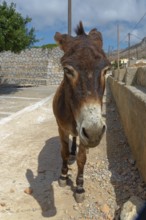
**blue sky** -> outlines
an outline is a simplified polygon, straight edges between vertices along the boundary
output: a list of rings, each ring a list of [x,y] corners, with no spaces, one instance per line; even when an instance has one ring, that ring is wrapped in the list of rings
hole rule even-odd
[[[127,47],[128,43],[128,33],[131,32],[131,44],[134,44],[138,42],[144,37],[146,36],[146,14],[140,22],[139,21],[143,16],[146,12],[146,0],[86,0],[72,0],[72,33],[74,36],[74,29],[81,19],[87,32],[91,29],[96,27],[102,33],[104,41],[104,48],[106,52],[110,46],[110,50],[113,50],[117,48],[117,25],[119,22],[120,34],[120,47],[123,48]],[[63,33],[67,33],[67,16],[68,0],[40,0],[6,0],[7,3],[13,2],[16,3],[16,8],[24,17],[28,15],[32,20],[31,24],[36,30],[36,37],[41,40],[35,45],[41,45],[51,43],[55,43],[53,37],[56,31]],[[0,0],[1,4],[3,0]]]

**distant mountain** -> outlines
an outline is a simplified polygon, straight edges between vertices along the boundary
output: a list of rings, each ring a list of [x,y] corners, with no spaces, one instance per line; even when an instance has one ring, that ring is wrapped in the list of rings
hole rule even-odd
[[[129,58],[129,54],[130,52],[130,57],[131,59],[135,58],[138,59],[145,58],[146,60],[146,37],[144,37],[141,42],[131,46],[129,51],[129,48],[128,48],[121,50],[120,51],[120,58]],[[115,51],[111,53],[110,56],[110,60],[118,59],[117,58],[117,51]]]

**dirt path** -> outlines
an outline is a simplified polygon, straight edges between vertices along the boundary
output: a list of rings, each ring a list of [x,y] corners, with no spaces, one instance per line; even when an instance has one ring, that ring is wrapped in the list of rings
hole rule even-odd
[[[26,111],[4,124],[0,125],[0,163],[1,167],[0,174],[0,220],[39,220],[43,219],[68,220],[78,220],[93,219],[95,220],[118,219],[119,213],[123,203],[132,195],[137,195],[146,200],[146,191],[145,186],[138,173],[135,162],[132,158],[127,142],[122,129],[115,105],[109,95],[105,99],[103,113],[108,127],[107,131],[102,140],[101,144],[96,148],[89,151],[87,162],[85,168],[85,180],[86,200],[81,204],[77,204],[74,199],[74,193],[76,173],[76,163],[70,166],[69,175],[69,184],[64,188],[60,188],[57,182],[60,172],[61,161],[60,152],[60,145],[56,123],[53,116],[51,98],[37,108]],[[29,186],[33,191],[31,195],[24,192]]]

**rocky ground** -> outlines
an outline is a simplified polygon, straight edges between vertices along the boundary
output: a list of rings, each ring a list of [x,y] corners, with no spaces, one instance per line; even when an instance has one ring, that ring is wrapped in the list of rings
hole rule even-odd
[[[122,127],[117,109],[111,95],[110,91],[108,89],[108,93],[104,100],[103,112],[107,125],[107,130],[105,135],[101,143],[97,148],[89,150],[88,159],[85,168],[85,174],[84,176],[85,180],[86,198],[83,204],[74,204],[72,209],[76,210],[77,216],[71,216],[66,207],[66,215],[64,218],[65,220],[70,219],[74,220],[79,219],[110,220],[129,219],[133,220],[132,215],[128,218],[124,217],[128,214],[121,215],[121,210],[123,210],[123,206],[129,199],[133,198],[138,201],[134,202],[138,204],[139,200],[142,205],[144,204],[141,202],[146,200],[146,186],[137,169],[136,162],[133,157]],[[76,164],[70,166],[70,175],[71,183],[75,182],[74,176],[76,175]],[[65,187],[63,190],[65,194],[68,194]],[[127,212],[129,208],[125,207]]]
[[[108,88],[107,93],[104,98],[103,115],[107,124],[107,130],[99,146],[89,150],[85,167],[84,180],[85,178],[85,200],[82,204],[77,204],[74,199],[75,181],[77,170],[76,163],[69,166],[69,176],[68,187],[60,188],[57,181],[60,173],[61,160],[60,153],[60,147],[56,124],[53,115],[51,107],[51,101],[45,104],[41,107],[32,112],[26,113],[20,117],[15,119],[2,127],[0,129],[3,129],[3,137],[0,148],[1,161],[0,182],[0,220],[6,220],[10,219],[17,220],[39,220],[43,219],[70,220],[115,220],[119,220],[123,206],[131,197],[136,196],[140,199],[146,200],[146,187],[137,169],[136,163],[132,155],[124,133],[116,107]],[[121,220],[125,219],[121,215]]]

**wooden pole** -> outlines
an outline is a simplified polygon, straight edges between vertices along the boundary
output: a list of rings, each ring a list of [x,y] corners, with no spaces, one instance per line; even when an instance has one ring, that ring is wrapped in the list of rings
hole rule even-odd
[[[68,34],[71,35],[72,25],[72,4],[71,0],[68,0]]]
[[[110,59],[110,44],[108,47],[108,59]]]
[[[117,24],[117,55],[118,69],[118,74],[119,72],[119,55],[120,43],[120,39],[119,28],[119,24]]]
[[[130,66],[130,33],[128,33],[128,56],[129,62],[128,63],[129,65],[127,66]]]

